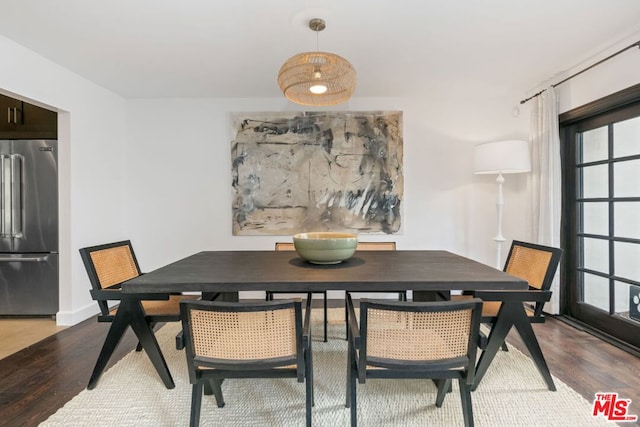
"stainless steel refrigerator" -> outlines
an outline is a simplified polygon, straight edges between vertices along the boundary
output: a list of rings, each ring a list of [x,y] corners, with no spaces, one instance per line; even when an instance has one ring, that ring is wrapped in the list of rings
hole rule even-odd
[[[0,315],[54,315],[58,310],[58,190],[57,158],[58,148],[56,140],[0,140]]]

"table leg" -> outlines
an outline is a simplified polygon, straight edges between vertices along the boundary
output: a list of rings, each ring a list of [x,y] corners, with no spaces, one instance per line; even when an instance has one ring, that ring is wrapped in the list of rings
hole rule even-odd
[[[472,390],[476,389],[492,361],[504,342],[510,330],[514,325],[523,340],[537,368],[551,391],[555,391],[556,389],[547,365],[521,301],[510,301],[502,303],[496,322],[492,327],[488,339],[487,347],[482,353],[477,365]]]
[[[218,301],[233,302],[239,302],[239,296],[238,292],[202,292],[202,300],[208,300],[212,301],[214,300]]]
[[[413,291],[413,301],[419,301],[423,302],[432,301],[439,301],[450,300],[450,291]]]

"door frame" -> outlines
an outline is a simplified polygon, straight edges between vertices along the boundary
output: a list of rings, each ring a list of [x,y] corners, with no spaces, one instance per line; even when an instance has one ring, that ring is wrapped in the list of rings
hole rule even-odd
[[[613,118],[623,120],[627,110],[631,109],[640,113],[640,84],[639,84],[559,115],[563,193],[562,202],[562,220],[561,243],[564,250],[564,256],[561,265],[561,281],[563,285],[560,294],[560,313],[565,316],[599,332],[599,334],[621,343],[625,346],[630,346],[635,350],[640,350],[640,324],[635,325],[581,302],[577,271],[579,251],[578,243],[575,237],[578,233],[578,216],[576,198],[577,190],[576,161],[577,157],[575,137],[581,125],[590,121],[592,126],[597,127],[599,122],[607,123]]]

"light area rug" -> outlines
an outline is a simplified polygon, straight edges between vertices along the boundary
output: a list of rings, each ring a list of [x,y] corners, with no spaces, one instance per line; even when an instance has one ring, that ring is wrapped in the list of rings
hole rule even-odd
[[[163,326],[156,335],[175,382],[175,389],[166,389],[144,352],[132,352],[103,374],[96,389],[83,391],[40,425],[44,427],[68,426],[180,426],[189,424],[191,391],[184,352],[175,350],[174,340],[180,325],[174,323]],[[585,426],[612,425],[602,419],[592,417],[592,404],[554,377],[558,391],[549,392],[530,358],[511,346],[508,352],[499,352],[480,385],[472,395],[475,426]],[[201,426],[305,426],[304,385],[293,379],[227,379],[222,385],[226,406],[218,409],[213,396],[203,396]],[[370,379],[363,385],[358,384],[358,422],[362,426],[463,426],[462,413],[457,383],[441,408],[435,407],[436,388],[430,380],[394,380]],[[313,344],[315,387],[315,405],[313,409],[313,426],[349,426],[350,410],[345,407],[346,355],[347,346],[344,337],[344,323],[339,321],[341,309],[331,309],[328,343],[321,341],[322,322],[314,322],[314,340]]]

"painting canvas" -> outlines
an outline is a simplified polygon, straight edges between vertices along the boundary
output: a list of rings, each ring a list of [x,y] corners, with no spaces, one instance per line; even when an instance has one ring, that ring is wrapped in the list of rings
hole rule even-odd
[[[308,231],[346,231],[358,233],[394,234],[401,231],[402,218],[403,182],[402,161],[403,153],[402,112],[369,111],[356,112],[234,113],[232,117],[232,139],[233,235],[288,235]]]

